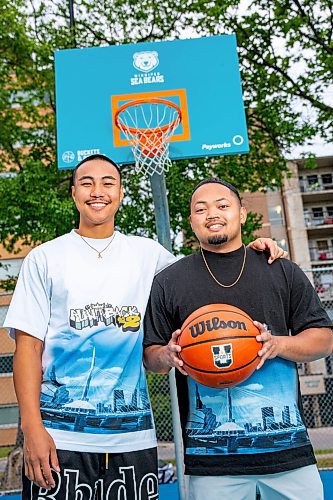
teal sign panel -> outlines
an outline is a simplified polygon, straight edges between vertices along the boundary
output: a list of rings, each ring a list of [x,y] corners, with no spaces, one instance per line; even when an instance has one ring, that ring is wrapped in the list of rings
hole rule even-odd
[[[58,168],[74,168],[79,161],[92,154],[99,153],[110,157],[119,164],[133,163],[133,154],[125,136],[116,126],[114,119],[117,110],[122,104],[140,99],[155,98],[171,101],[181,109],[182,120],[170,141],[169,151],[171,159],[190,158],[247,153],[249,149],[246,122],[242,94],[235,34],[201,38],[78,49],[55,51],[57,139]]]

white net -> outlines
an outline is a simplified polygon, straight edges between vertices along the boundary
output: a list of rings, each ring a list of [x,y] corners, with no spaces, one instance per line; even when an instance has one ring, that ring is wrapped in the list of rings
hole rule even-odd
[[[171,161],[169,155],[169,144],[170,138],[181,121],[181,113],[179,108],[172,102],[160,99],[146,101],[144,100],[133,101],[121,107],[118,111],[115,118],[115,122],[119,129],[124,133],[132,148],[135,162],[135,168],[137,172],[143,172],[152,175],[155,173],[160,174],[168,170],[171,165]]]

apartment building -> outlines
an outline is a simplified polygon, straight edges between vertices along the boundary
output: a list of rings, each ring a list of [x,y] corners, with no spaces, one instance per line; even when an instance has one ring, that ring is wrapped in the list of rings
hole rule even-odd
[[[288,166],[292,175],[284,180],[282,190],[252,193],[243,193],[242,197],[245,204],[249,210],[263,214],[263,226],[257,235],[275,238],[278,244],[288,251],[291,259],[303,269],[313,283],[320,298],[328,314],[333,318],[333,156],[316,158],[316,165],[312,168],[306,168],[304,160],[289,161]],[[306,420],[308,427],[333,426],[333,356],[324,360],[308,363],[299,364],[300,381]]]
[[[288,161],[291,177],[285,178],[282,189],[273,191],[250,193],[243,193],[242,198],[248,210],[262,214],[262,229],[257,233],[261,236],[272,237],[285,249],[289,252],[290,258],[306,271],[315,273],[317,269],[333,266],[333,156],[317,158],[315,168],[305,168],[304,160]],[[333,276],[323,273],[319,281],[313,276],[317,291],[323,300],[329,301],[333,299]]]
[[[303,268],[312,272],[311,278],[321,299],[329,313],[333,316],[333,199],[333,156],[317,158],[315,168],[305,168],[304,160],[289,162],[289,167],[292,173],[291,177],[285,181],[282,193],[285,207],[287,236],[289,242],[291,258]]]

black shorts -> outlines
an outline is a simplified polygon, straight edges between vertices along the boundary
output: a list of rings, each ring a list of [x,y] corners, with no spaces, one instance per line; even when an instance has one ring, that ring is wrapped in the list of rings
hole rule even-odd
[[[61,500],[158,500],[157,448],[152,448],[145,450],[123,453],[94,453],[57,450],[60,469],[60,474],[53,471],[56,487],[50,490],[38,487],[23,474],[23,487],[22,500],[46,500],[50,499]]]

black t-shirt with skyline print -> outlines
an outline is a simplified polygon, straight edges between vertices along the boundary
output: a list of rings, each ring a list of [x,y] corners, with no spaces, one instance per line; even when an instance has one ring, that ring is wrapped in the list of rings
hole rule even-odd
[[[279,358],[265,361],[264,366],[243,383],[229,389],[217,389],[204,386],[176,371],[179,404],[184,442],[186,474],[199,475],[271,474],[294,469],[315,463],[315,458],[304,424],[296,363]],[[209,274],[199,252],[182,259],[161,272],[155,278],[145,318],[145,347],[155,344],[167,344],[172,332],[179,328],[192,312],[205,305],[215,303],[228,304],[242,309],[253,319],[265,324],[273,335],[295,335],[306,329],[316,327],[331,327],[332,323],[322,307],[317,295],[308,279],[296,264],[284,259],[268,264],[266,255],[247,248],[247,257],[244,271],[238,283],[229,288],[220,287]],[[242,247],[235,251],[224,254],[204,251],[208,264],[217,279],[224,284],[230,284],[236,280],[242,265],[244,251]]]

